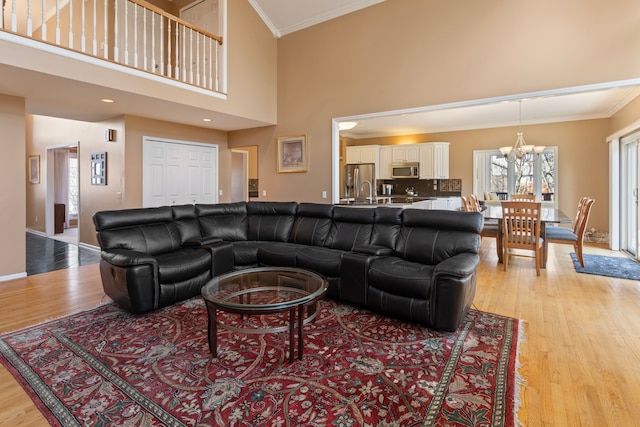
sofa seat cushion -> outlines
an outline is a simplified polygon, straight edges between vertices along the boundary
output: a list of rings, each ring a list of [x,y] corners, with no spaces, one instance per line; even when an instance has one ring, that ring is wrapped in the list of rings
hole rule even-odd
[[[429,299],[430,295],[430,284],[434,269],[434,266],[407,261],[401,258],[395,257],[381,257],[371,261],[368,277],[368,282],[369,286],[390,294],[411,298]]]
[[[239,241],[237,242],[232,242],[233,248],[234,264],[234,268],[253,267],[258,265],[258,248],[275,243],[271,241]]]
[[[323,247],[306,247],[297,254],[297,267],[308,269],[329,277],[340,277],[340,268],[342,257],[345,251]]]
[[[297,265],[296,259],[298,252],[309,246],[300,244],[276,242],[259,247],[257,255],[259,265],[289,267],[296,267]]]
[[[159,283],[170,283],[183,281],[211,270],[212,263],[210,252],[204,248],[184,248],[172,252],[156,255],[159,272]]]

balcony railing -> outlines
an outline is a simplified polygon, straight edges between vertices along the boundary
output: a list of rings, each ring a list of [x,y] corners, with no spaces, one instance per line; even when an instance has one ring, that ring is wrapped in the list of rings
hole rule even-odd
[[[204,31],[142,0],[2,0],[2,13],[0,17],[0,30],[12,33],[141,70],[216,92],[221,92],[222,60],[222,37]]]

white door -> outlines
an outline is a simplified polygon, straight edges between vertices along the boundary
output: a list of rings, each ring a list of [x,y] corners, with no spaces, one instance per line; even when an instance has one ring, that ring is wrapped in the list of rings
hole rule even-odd
[[[638,166],[640,163],[640,151],[638,148],[640,141],[640,131],[622,139],[621,162],[621,185],[620,189],[621,213],[621,249],[640,259],[640,255],[638,249],[640,238],[639,230],[640,212],[638,208],[638,195],[639,181]]]
[[[218,147],[214,145],[182,141],[163,140],[145,137],[143,144],[143,207],[154,207],[168,205],[204,203],[217,203],[218,185]]]

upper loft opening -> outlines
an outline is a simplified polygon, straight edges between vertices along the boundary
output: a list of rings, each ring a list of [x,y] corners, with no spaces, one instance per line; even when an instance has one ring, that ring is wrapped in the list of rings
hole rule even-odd
[[[129,67],[220,94],[226,94],[226,48],[224,44],[226,0],[181,0],[170,2],[163,0],[72,0],[33,0],[29,2],[3,2],[3,10],[0,16],[0,30],[12,33],[35,40]]]

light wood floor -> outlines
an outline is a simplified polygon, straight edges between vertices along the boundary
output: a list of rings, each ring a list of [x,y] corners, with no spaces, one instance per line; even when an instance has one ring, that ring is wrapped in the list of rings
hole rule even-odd
[[[640,420],[640,282],[575,273],[569,254],[573,248],[567,245],[552,245],[547,268],[537,278],[532,258],[511,257],[507,273],[497,261],[493,239],[484,239],[481,251],[482,259],[474,308],[525,320],[526,339],[521,346],[520,371],[525,381],[520,395],[521,405],[518,416],[524,426],[638,426]],[[107,300],[102,291],[97,265],[90,265],[0,283],[0,334],[76,311],[93,307]],[[0,367],[0,426],[38,426],[47,423],[26,394],[5,369]],[[584,249],[587,254],[621,255],[602,248],[590,246]]]

